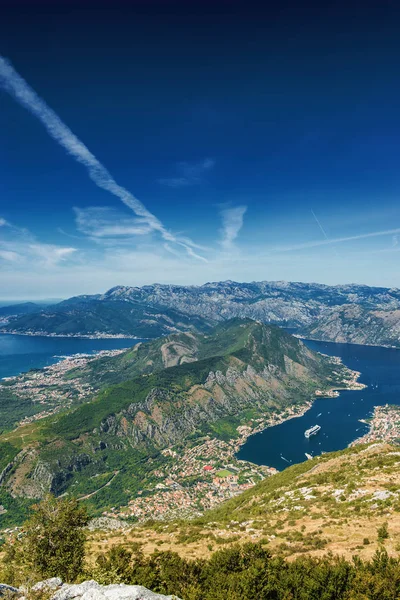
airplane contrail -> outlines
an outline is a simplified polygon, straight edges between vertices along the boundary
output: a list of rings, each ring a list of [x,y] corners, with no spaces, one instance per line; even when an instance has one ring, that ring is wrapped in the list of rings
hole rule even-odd
[[[167,230],[160,220],[147,209],[141,201],[125,188],[119,185],[105,167],[89,150],[59,117],[16,71],[9,61],[0,55],[0,86],[8,92],[20,104],[40,120],[51,137],[65,149],[67,153],[86,168],[91,179],[96,185],[117,197],[139,217],[148,224],[151,229],[158,232],[165,241],[177,244],[185,248],[189,255],[203,261],[208,262],[206,259],[193,251],[194,244],[187,240],[183,241]]]
[[[329,243],[329,238],[326,232],[321,223],[314,212],[312,208],[311,211],[311,212],[317,224],[325,238]],[[335,247],[333,250],[336,256],[339,257],[339,255]]]
[[[311,212],[315,220],[324,236],[327,240],[329,239],[322,225],[312,209],[311,208]]]
[[[304,249],[311,248],[333,244],[343,243],[353,241],[381,236],[394,235],[400,234],[400,228],[395,228],[397,229],[384,230],[338,238],[328,238],[324,240],[315,241],[302,243],[294,245],[288,246],[278,247],[274,249],[274,252],[285,252]]]

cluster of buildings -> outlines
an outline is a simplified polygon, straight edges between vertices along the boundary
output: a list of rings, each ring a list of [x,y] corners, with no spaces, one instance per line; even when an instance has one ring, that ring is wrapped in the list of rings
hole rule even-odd
[[[399,443],[400,439],[400,406],[392,405],[388,405],[382,406],[378,406],[374,408],[372,419],[369,421],[360,420],[362,422],[370,424],[370,430],[363,436],[352,443],[352,445],[356,444],[380,441],[391,443]]]
[[[163,456],[174,459],[168,465],[153,471],[155,481],[153,485],[139,493],[125,508],[114,508],[103,513],[104,516],[122,518],[133,515],[140,521],[145,521],[150,519],[165,520],[177,517],[194,517],[253,486],[267,476],[276,473],[275,469],[235,459],[235,454],[238,448],[237,440],[226,442],[206,435],[199,444],[185,450],[178,451],[172,448],[162,450]],[[238,430],[240,444],[254,430],[250,427],[240,426]]]
[[[87,354],[78,354],[65,358],[59,362],[39,370],[35,370],[13,377],[2,379],[8,382],[8,389],[15,395],[25,399],[29,399],[38,404],[43,405],[43,410],[20,421],[20,426],[56,413],[62,407],[68,407],[74,402],[81,401],[95,392],[92,386],[77,378],[65,379],[66,373],[75,368],[83,369],[89,361],[105,356],[110,357],[123,352],[123,350],[109,350],[99,352],[95,356]]]
[[[104,512],[103,516],[123,518],[129,516],[134,516],[140,521],[145,521],[150,519],[165,520],[177,517],[193,517],[201,515],[204,511],[213,508],[223,501],[236,495],[255,484],[250,482],[239,484],[237,474],[225,477],[219,477],[212,474],[209,478],[197,481],[192,485],[186,487],[176,480],[166,478],[165,483],[156,484],[154,491],[146,490],[144,494],[130,501],[127,508],[121,509],[116,508]]]
[[[141,492],[124,508],[114,508],[103,513],[106,517],[120,517],[135,516],[139,521],[171,519],[175,517],[194,517],[253,486],[259,481],[278,472],[274,467],[259,466],[249,462],[238,460],[234,456],[249,436],[270,426],[301,415],[312,405],[311,401],[305,405],[289,407],[282,413],[254,420],[252,425],[237,426],[238,437],[227,442],[207,435],[197,444],[187,449],[169,448],[160,451],[167,458],[173,458],[168,464],[153,471],[154,484]]]

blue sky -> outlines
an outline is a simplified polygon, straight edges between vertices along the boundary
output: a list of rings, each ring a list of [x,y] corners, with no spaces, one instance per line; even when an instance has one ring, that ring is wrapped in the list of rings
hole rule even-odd
[[[243,281],[270,279],[400,286],[400,177],[398,148],[400,131],[399,24],[400,8],[393,2],[290,2],[256,4],[232,1],[200,2],[154,1],[116,2],[20,2],[4,3],[0,39],[0,297],[13,299],[49,297],[101,292],[114,285],[141,285],[155,282],[189,284],[228,279]]]

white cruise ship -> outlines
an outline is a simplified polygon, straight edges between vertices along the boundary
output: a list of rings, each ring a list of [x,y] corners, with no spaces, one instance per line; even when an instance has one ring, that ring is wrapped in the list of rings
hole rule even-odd
[[[316,425],[313,426],[305,431],[304,434],[306,438],[308,438],[313,435],[317,434],[320,431],[321,427],[322,426]]]

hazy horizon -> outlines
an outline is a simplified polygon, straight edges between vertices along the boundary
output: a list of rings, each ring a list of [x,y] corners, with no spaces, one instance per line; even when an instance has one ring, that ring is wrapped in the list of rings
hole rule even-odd
[[[75,296],[104,294],[114,287],[137,287],[137,288],[149,286],[163,285],[168,286],[168,285],[182,287],[199,287],[216,284],[231,283],[242,285],[261,282],[270,283],[283,283],[294,284],[317,285],[324,285],[329,287],[364,286],[373,288],[375,287],[389,289],[399,289],[394,286],[390,287],[386,286],[376,286],[360,283],[348,282],[333,284],[326,284],[314,281],[298,281],[276,280],[251,280],[247,281],[225,280],[219,281],[209,281],[199,284],[186,285],[172,282],[168,283],[153,282],[152,284],[145,284],[144,286],[136,285],[128,286],[123,284],[119,284],[110,288],[98,290],[90,294],[80,293],[62,297],[55,298],[51,298],[47,296],[36,296],[32,295],[20,297],[12,297],[0,296],[0,306],[16,304],[28,302],[41,302],[45,304],[51,304],[59,302]]]

